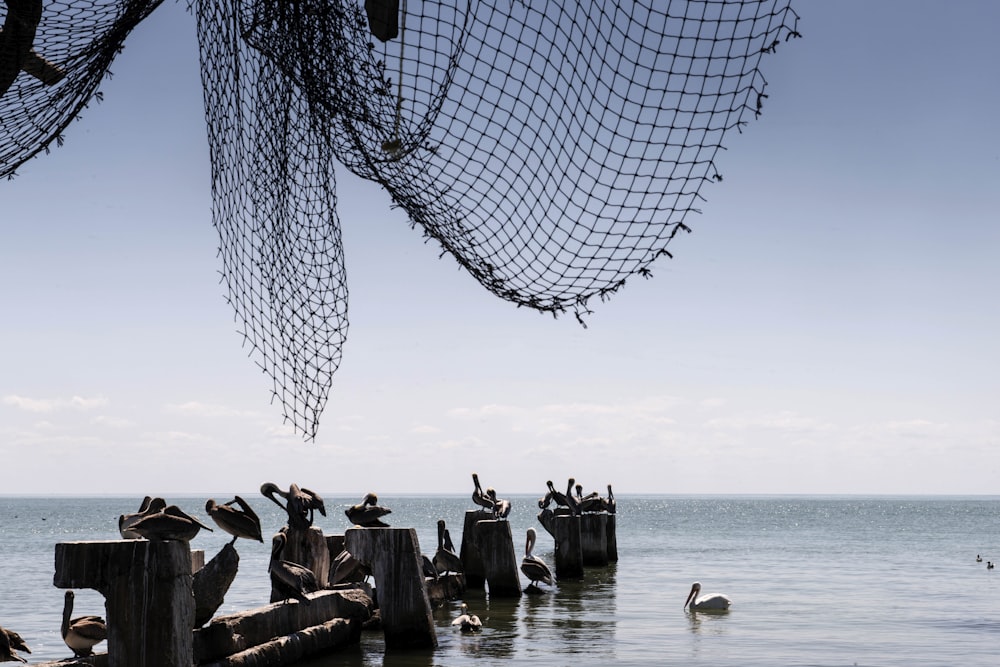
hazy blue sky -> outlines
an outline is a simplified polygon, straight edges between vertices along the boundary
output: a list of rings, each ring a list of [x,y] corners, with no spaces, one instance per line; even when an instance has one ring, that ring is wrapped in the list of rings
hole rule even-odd
[[[717,161],[725,181],[702,189],[707,201],[648,281],[637,277],[579,327],[572,316],[555,319],[495,299],[421,237],[378,188],[338,171],[351,311],[348,341],[316,442],[307,444],[282,424],[279,406],[270,404],[270,382],[247,355],[219,279],[218,240],[211,224],[209,169],[193,20],[182,3],[168,2],[132,35],[102,88],[106,97],[66,131],[66,145],[26,164],[14,181],[0,183],[0,446],[6,493],[157,493],[246,491],[268,480],[286,487],[292,480],[326,493],[468,492],[474,470],[501,493],[543,492],[545,480],[576,476],[588,491],[612,481],[619,493],[1000,493],[1000,127],[999,2],[817,1],[796,3],[803,39],[782,44],[764,63],[769,95],[761,118],[728,139]]]

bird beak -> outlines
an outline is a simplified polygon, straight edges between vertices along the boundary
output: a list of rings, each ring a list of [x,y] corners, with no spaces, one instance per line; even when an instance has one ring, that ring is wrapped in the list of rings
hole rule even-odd
[[[696,590],[693,586],[684,604],[684,607],[687,607],[688,605],[692,600],[695,594]]]

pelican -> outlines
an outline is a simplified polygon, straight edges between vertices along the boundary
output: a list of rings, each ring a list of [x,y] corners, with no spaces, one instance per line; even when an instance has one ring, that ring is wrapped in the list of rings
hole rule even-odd
[[[175,505],[171,505],[158,512],[148,515],[132,525],[131,529],[147,539],[154,541],[172,540],[191,541],[201,528],[214,532],[212,529],[197,519],[187,514]]]
[[[228,544],[233,544],[239,538],[255,540],[263,543],[260,520],[248,503],[238,495],[233,498],[235,499],[219,506],[214,499],[209,499],[206,504],[206,511],[216,524],[226,532],[233,536],[233,540]],[[239,505],[240,510],[233,506],[234,503]]]
[[[982,562],[982,560],[981,555],[977,554],[976,561],[977,562]]]
[[[352,524],[364,527],[389,527],[389,525],[381,520],[381,517],[391,513],[391,509],[378,505],[378,499],[376,494],[369,492],[364,497],[361,503],[353,505],[345,510],[345,514]]]
[[[732,603],[729,597],[723,594],[714,593],[698,596],[702,585],[698,582],[694,582],[684,606],[691,611],[723,611],[728,610]]]
[[[422,572],[426,580],[429,579],[437,580],[439,576],[438,570],[432,560],[426,554],[421,554],[421,560]]]
[[[567,505],[571,510],[574,515],[579,515],[581,511],[580,503],[573,493],[573,488],[575,484],[575,479],[571,477],[568,479],[567,490],[565,496],[567,501]]]
[[[474,490],[472,496],[472,501],[486,510],[492,512],[494,508],[494,504],[493,503],[484,492],[479,482],[478,473],[472,473],[472,477],[474,484]]]
[[[461,573],[465,570],[460,557],[455,552],[443,519],[439,519],[437,523],[438,539],[438,547],[432,561],[438,573],[443,574],[447,572]]]
[[[555,502],[557,507],[570,507],[569,502],[565,494],[562,493],[555,489],[553,482],[550,480],[547,481],[548,493],[548,497]]]
[[[987,569],[994,569],[994,563],[991,561],[987,561]]]
[[[272,551],[268,569],[273,588],[286,600],[293,598],[307,605],[311,604],[311,600],[305,594],[318,591],[319,587],[314,573],[302,565],[279,559],[288,538],[284,532],[278,532],[272,539]]]
[[[608,495],[606,499],[607,510],[609,514],[616,514],[616,502],[612,490],[612,484],[607,484]]]
[[[598,492],[594,491],[584,497],[583,492],[583,488],[581,484],[577,483],[575,487],[576,493],[576,498],[581,512],[599,512],[606,509],[607,501],[601,498]]]
[[[491,487],[485,492],[493,504],[493,513],[494,519],[505,519],[509,516],[511,509],[511,504],[509,500],[502,499],[498,499],[495,489]]]
[[[99,616],[83,616],[70,620],[73,610],[75,593],[69,589],[65,594],[63,615],[61,627],[61,634],[65,643],[73,652],[75,657],[81,657],[93,655],[92,647],[107,638],[107,628],[104,619]]]
[[[138,512],[120,515],[118,521],[120,533],[123,539],[140,539],[142,536],[130,528],[136,523],[146,516],[163,510],[167,505],[165,499],[158,497],[145,496]]]
[[[462,633],[476,633],[481,631],[482,627],[482,623],[478,616],[474,614],[469,614],[468,606],[464,601],[461,605],[461,615],[454,619],[451,624],[453,626],[458,626]]]
[[[319,511],[321,515],[326,516],[325,503],[319,495],[308,489],[299,487],[295,482],[291,484],[288,492],[283,491],[275,484],[271,482],[265,482],[260,489],[261,494],[266,497],[287,512],[290,526],[306,528],[311,527],[313,523],[315,511]],[[278,495],[285,499],[284,503],[274,496]]]
[[[525,551],[525,555],[521,564],[521,570],[530,581],[529,588],[533,587],[537,589],[536,582],[542,582],[552,587],[553,581],[550,569],[543,560],[532,553],[536,540],[536,533],[534,528],[529,527],[527,531]]]
[[[18,633],[2,627],[0,627],[0,662],[7,661],[14,661],[27,662],[27,660],[13,652],[17,650],[31,654],[30,650]]]
[[[545,495],[538,500],[538,507],[543,510],[549,507],[552,501],[552,493],[548,491]]]

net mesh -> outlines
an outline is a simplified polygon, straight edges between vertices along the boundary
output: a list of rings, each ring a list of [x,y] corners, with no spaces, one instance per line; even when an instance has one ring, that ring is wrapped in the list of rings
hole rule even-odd
[[[550,313],[572,312],[582,321],[592,297],[606,298],[635,274],[646,275],[699,205],[703,185],[722,180],[715,161],[725,135],[759,113],[766,97],[760,59],[799,32],[790,0],[584,0],[557,2],[550,0],[195,0],[212,168],[213,212],[228,293],[253,356],[268,375],[289,422],[309,439],[315,436],[347,332],[347,298],[333,164],[382,185],[410,219],[492,293],[515,304]],[[0,88],[3,135],[2,175],[47,146],[89,98],[125,36],[158,2],[71,0],[41,4],[36,0],[6,0],[7,15],[0,41]],[[30,70],[39,66],[33,53],[55,64],[65,79],[47,82]],[[37,32],[18,27],[31,12],[40,13]]]

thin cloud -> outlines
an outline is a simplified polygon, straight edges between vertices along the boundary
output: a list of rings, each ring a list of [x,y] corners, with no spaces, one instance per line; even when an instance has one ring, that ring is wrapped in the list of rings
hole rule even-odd
[[[56,398],[38,399],[15,395],[5,395],[1,401],[5,404],[24,411],[38,413],[46,413],[68,408],[87,410],[102,407],[108,404],[108,400],[103,397],[97,397],[91,398],[76,396],[69,398]]]

